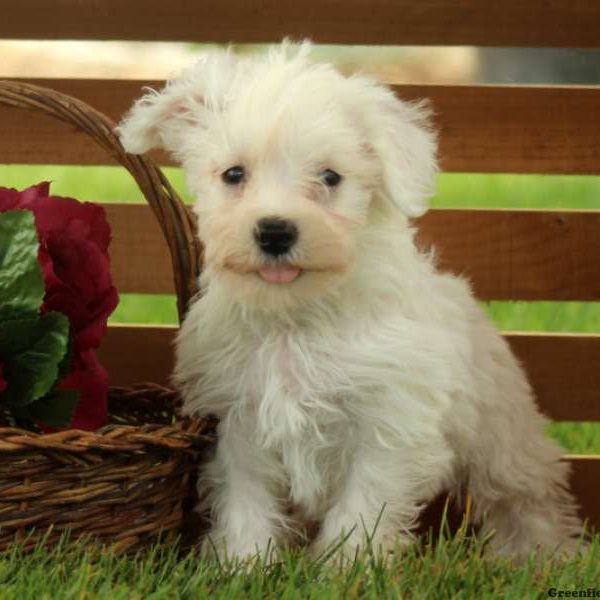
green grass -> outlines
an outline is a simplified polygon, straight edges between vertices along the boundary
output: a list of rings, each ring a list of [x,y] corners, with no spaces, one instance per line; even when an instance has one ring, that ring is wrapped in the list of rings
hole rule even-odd
[[[600,580],[600,537],[596,537],[585,557],[563,562],[548,559],[537,565],[533,557],[517,568],[505,560],[482,558],[482,543],[459,536],[450,541],[442,541],[436,546],[414,547],[384,563],[372,553],[366,552],[345,569],[341,569],[333,562],[310,560],[303,551],[286,551],[277,562],[267,567],[255,561],[242,566],[220,565],[213,561],[200,559],[196,554],[180,555],[173,546],[165,550],[155,549],[135,557],[119,557],[99,550],[78,548],[69,551],[63,546],[51,552],[40,550],[22,556],[17,549],[0,562],[0,596],[3,600],[88,599],[130,600],[199,599],[231,600],[244,598],[260,600],[264,598],[303,599],[365,598],[369,599],[402,598],[435,600],[453,598],[494,598],[521,599],[547,597],[549,589],[576,590],[597,587]]]
[[[594,176],[515,175],[499,174],[490,175],[482,174],[463,174],[445,173],[440,176],[438,182],[438,193],[433,202],[433,207],[468,207],[552,209],[600,209],[600,177]]]
[[[135,202],[140,203],[144,201],[143,196],[137,187],[135,182],[126,170],[120,167],[102,166],[91,167],[81,166],[41,165],[0,165],[0,185],[20,189],[41,181],[52,181],[51,190],[53,194],[71,196],[81,200],[108,202]],[[175,168],[165,168],[164,171],[175,188],[185,197],[185,188],[181,169]]]

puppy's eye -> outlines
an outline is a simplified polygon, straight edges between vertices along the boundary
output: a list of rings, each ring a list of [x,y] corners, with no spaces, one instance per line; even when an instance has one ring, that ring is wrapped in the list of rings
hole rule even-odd
[[[221,177],[224,182],[229,185],[237,185],[243,182],[246,178],[246,172],[243,166],[234,166],[228,169],[221,174]]]
[[[326,186],[331,187],[336,187],[342,181],[342,176],[336,172],[330,169],[326,169],[320,173],[320,179]]]

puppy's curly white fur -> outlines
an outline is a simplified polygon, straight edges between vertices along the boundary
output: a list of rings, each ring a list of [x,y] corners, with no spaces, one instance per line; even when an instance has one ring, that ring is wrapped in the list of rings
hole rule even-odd
[[[436,143],[425,106],[401,102],[390,90],[365,77],[344,77],[330,66],[307,61],[308,45],[282,44],[261,57],[236,57],[232,52],[209,53],[181,77],[139,99],[119,129],[126,150],[138,153],[162,145],[182,163],[195,203],[200,237],[205,246],[205,268],[200,281],[202,293],[190,308],[177,340],[176,380],[181,387],[187,411],[196,415],[215,414],[220,418],[218,447],[213,458],[202,470],[199,487],[213,518],[212,538],[219,550],[241,558],[285,542],[305,519],[321,523],[312,547],[317,553],[346,534],[345,546],[352,551],[376,525],[373,543],[385,550],[409,541],[424,502],[441,491],[464,486],[473,497],[475,517],[484,521],[484,533],[495,531],[489,546],[497,552],[521,556],[536,548],[573,550],[580,526],[559,447],[543,435],[544,422],[522,369],[477,303],[464,279],[437,272],[432,257],[417,250],[409,218],[424,213],[434,188]]]

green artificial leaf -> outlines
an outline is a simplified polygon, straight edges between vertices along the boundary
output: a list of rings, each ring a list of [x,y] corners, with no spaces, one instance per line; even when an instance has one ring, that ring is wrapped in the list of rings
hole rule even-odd
[[[55,390],[41,399],[25,406],[15,407],[12,411],[14,416],[23,420],[40,422],[50,427],[58,428],[67,427],[70,425],[79,397],[79,391],[75,390]]]
[[[13,357],[24,352],[36,343],[44,329],[44,322],[41,315],[35,315],[35,316],[11,319],[10,320],[0,321],[0,361],[4,362]]]
[[[59,376],[59,369],[69,347],[69,322],[66,316],[56,311],[29,319],[23,319],[0,322],[0,361],[4,363],[3,374],[8,386],[0,395],[0,399],[12,409],[18,406],[25,406],[38,400],[47,394],[54,386]]]
[[[74,350],[73,341],[72,337],[69,335],[68,339],[67,348],[63,357],[61,361],[58,366],[58,381],[61,381],[70,373],[72,365],[73,351]]]
[[[42,272],[37,260],[39,245],[33,212],[25,210],[10,210],[0,214],[0,320],[15,318],[21,318],[37,315],[44,296],[44,284]]]

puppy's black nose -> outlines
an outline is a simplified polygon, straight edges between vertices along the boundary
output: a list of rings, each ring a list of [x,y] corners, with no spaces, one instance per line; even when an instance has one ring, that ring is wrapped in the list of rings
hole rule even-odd
[[[298,230],[295,224],[290,221],[274,217],[260,219],[257,223],[254,233],[255,240],[263,252],[276,257],[289,251],[298,239]]]

